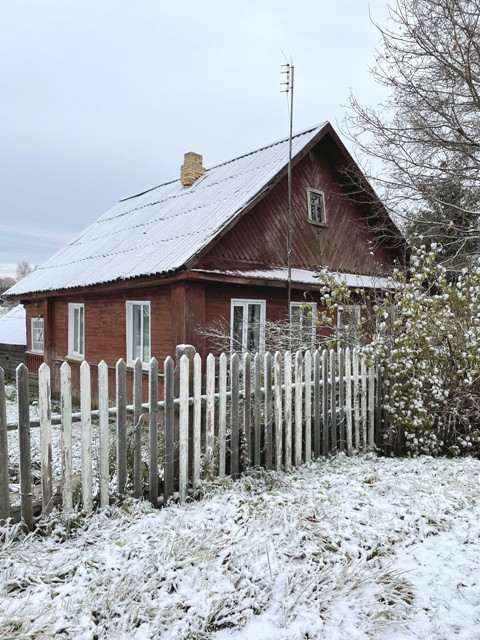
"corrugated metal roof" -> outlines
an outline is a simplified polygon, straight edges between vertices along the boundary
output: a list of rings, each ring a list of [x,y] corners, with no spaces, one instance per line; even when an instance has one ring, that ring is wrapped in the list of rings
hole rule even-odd
[[[21,345],[26,345],[26,313],[23,305],[16,305],[7,313],[0,317],[0,344]]]
[[[7,291],[6,295],[17,295],[85,286],[177,271],[200,251],[237,215],[252,201],[288,163],[288,138],[207,170],[191,187],[183,187],[179,180],[167,183],[135,196],[123,199],[33,272]],[[294,157],[325,128],[324,124],[296,134],[293,139],[292,151]]]

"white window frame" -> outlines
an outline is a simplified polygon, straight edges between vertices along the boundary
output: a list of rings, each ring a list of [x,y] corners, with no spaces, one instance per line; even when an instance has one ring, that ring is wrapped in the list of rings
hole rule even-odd
[[[317,307],[316,303],[296,302],[290,302],[290,317],[293,325],[294,309],[300,309],[300,314],[299,318],[300,322],[300,330],[299,334],[302,344],[298,345],[294,345],[294,341],[292,338],[292,350],[306,350],[311,348],[315,344],[316,328]],[[307,346],[303,341],[304,330],[303,324],[308,321],[310,326],[307,328],[310,334]]]
[[[126,343],[127,363],[132,364],[134,363],[137,357],[139,357],[143,364],[148,364],[151,358],[151,308],[150,301],[140,300],[136,300],[132,301],[126,301]],[[134,356],[134,339],[133,332],[134,328],[133,313],[135,307],[140,306],[142,310],[141,316],[141,322],[139,346],[141,356]],[[148,353],[145,358],[143,357],[145,346],[143,341],[144,333],[144,308],[148,308],[148,317],[149,321],[148,332]]]
[[[68,355],[70,356],[83,358],[85,354],[85,318],[84,303],[68,303]]]
[[[31,320],[31,352],[35,353],[44,354],[44,317],[32,317]],[[36,331],[41,332],[41,340],[36,339]]]
[[[238,352],[238,350],[234,344],[234,316],[235,308],[243,308],[243,316],[242,337],[241,341],[242,347],[242,353],[246,353],[248,350],[248,339],[249,323],[244,318],[248,318],[249,306],[252,305],[260,305],[260,311],[259,330],[258,341],[259,345],[258,352],[264,353],[265,349],[265,331],[266,309],[266,300],[254,299],[231,299],[231,352]]]
[[[325,195],[323,191],[316,189],[311,188],[307,188],[307,215],[308,221],[312,224],[320,226],[327,226],[326,204],[325,199]],[[319,220],[317,215],[312,216],[312,209],[316,209],[314,210],[317,211],[317,207],[312,200],[312,196],[320,197],[322,204],[321,212],[323,212]]]
[[[345,343],[345,346],[356,346],[360,344],[361,335],[361,305],[345,305],[337,310],[337,325],[340,342]],[[355,316],[356,324],[348,333],[343,330],[351,325],[343,324],[341,314],[346,312],[345,311],[353,312]],[[352,341],[352,337],[355,339]]]

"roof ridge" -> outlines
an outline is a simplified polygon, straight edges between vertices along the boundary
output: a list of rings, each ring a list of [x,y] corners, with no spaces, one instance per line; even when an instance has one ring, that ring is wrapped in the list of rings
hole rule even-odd
[[[219,163],[208,168],[205,172],[206,173],[212,170],[229,164],[244,158],[255,154],[290,140],[288,136],[277,141],[263,146],[249,152],[244,153],[229,160]],[[169,181],[162,183],[138,193],[130,195],[120,199],[119,202],[124,202],[130,199],[139,197],[164,186],[178,182],[181,179],[169,180]],[[324,122],[307,128],[293,134],[292,139],[296,138],[311,132],[316,129],[320,129],[328,123]]]

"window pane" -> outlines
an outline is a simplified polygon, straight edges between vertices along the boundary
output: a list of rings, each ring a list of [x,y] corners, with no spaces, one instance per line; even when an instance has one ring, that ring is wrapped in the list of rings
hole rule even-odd
[[[36,352],[43,353],[44,351],[44,322],[43,318],[33,318],[32,321],[32,350]]]
[[[148,362],[150,358],[150,312],[149,305],[143,305],[143,351],[142,362]]]
[[[313,191],[308,191],[309,201],[309,217],[312,222],[321,223],[325,223],[326,219],[325,212],[325,206],[324,195],[325,194]]]
[[[141,357],[142,314],[141,316],[142,311],[140,305],[132,305],[132,360],[134,360]]]
[[[242,306],[235,305],[233,311],[233,324],[232,337],[233,343],[232,347],[234,351],[241,352],[243,345],[243,322],[244,310]]]
[[[248,304],[248,316],[247,339],[247,344],[246,346],[247,350],[255,353],[260,350],[260,330],[261,308],[261,304]]]
[[[79,341],[80,329],[80,310],[77,306],[73,310],[74,321],[73,332],[73,349],[74,353],[80,353],[80,345]]]
[[[81,354],[85,353],[84,352],[84,309],[85,308],[81,307],[77,310],[79,311],[79,338],[78,342],[79,346],[78,351]]]

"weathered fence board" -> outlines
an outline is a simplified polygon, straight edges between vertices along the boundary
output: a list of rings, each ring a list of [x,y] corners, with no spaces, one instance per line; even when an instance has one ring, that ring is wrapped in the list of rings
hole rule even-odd
[[[166,505],[173,495],[174,487],[174,461],[174,433],[175,427],[174,398],[174,363],[172,357],[167,357],[164,364],[165,379],[164,390],[164,417],[165,439],[164,468],[164,502]]]
[[[61,507],[72,511],[74,487],[81,470],[81,508],[88,514],[96,504],[106,506],[111,499],[113,480],[116,475],[116,489],[120,497],[130,490],[137,498],[147,495],[154,506],[167,503],[176,493],[183,500],[196,488],[203,477],[235,477],[252,466],[287,470],[319,456],[346,449],[347,455],[379,444],[382,415],[380,397],[382,382],[380,370],[369,366],[363,352],[347,349],[335,352],[278,353],[243,357],[241,363],[238,354],[216,358],[210,354],[205,361],[205,385],[203,389],[203,361],[197,353],[193,359],[184,354],[179,359],[177,370],[171,357],[166,357],[162,373],[155,358],[148,365],[148,386],[142,383],[147,371],[140,361],[134,362],[132,388],[127,389],[127,365],[120,359],[116,366],[116,423],[113,431],[109,420],[113,410],[108,405],[108,366],[102,361],[98,366],[98,410],[92,411],[91,368],[86,361],[80,366],[81,466],[75,470],[72,459],[72,395],[70,366],[65,362],[61,368],[61,445],[58,452],[52,451],[52,429],[50,371],[45,363],[38,372],[41,445],[41,493],[44,514],[51,510],[54,499],[53,488],[61,485]],[[30,429],[27,368],[20,364],[17,371],[21,514],[27,526],[33,527]],[[0,369],[0,461],[8,461],[5,385]],[[0,520],[6,520],[10,511],[8,480],[4,464],[0,470]],[[61,461],[61,477],[52,476],[52,458],[55,454]],[[112,460],[109,446],[113,437],[116,441],[116,459]],[[159,399],[159,379],[163,372],[163,396]],[[133,406],[127,407],[127,393],[133,394]],[[148,393],[148,402],[142,402],[144,393]]]
[[[30,430],[29,417],[29,389],[28,370],[24,364],[20,364],[17,368],[16,374],[17,396],[18,418],[20,469],[20,486],[21,508],[21,517],[28,529],[33,529],[33,495],[32,488],[31,455]]]
[[[98,383],[99,405],[99,478],[100,506],[103,507],[109,505],[109,496],[108,492],[109,482],[109,439],[108,424],[109,420],[108,415],[108,368],[105,361],[101,361],[98,367]]]
[[[284,451],[284,470],[290,470],[292,463],[292,359],[290,351],[286,351],[284,357],[284,440],[285,444]]]
[[[52,469],[52,444],[51,421],[51,404],[50,369],[47,364],[43,363],[38,370],[39,393],[40,432],[41,454],[41,473],[42,495],[42,511],[46,516],[51,511],[53,506]]]
[[[60,374],[61,376],[61,405],[62,427],[62,494],[62,503],[64,511],[71,511],[73,508],[73,483],[72,444],[72,417],[71,378],[71,369],[66,361],[61,366]]]
[[[6,401],[5,378],[4,370],[0,366],[0,522],[6,520],[9,516],[10,507],[9,492],[9,469],[8,446],[7,416],[6,411]]]
[[[116,454],[117,488],[119,495],[125,494],[127,479],[127,415],[126,408],[127,404],[126,399],[126,364],[121,358],[116,365],[116,396],[117,418],[116,437],[117,441]]]

